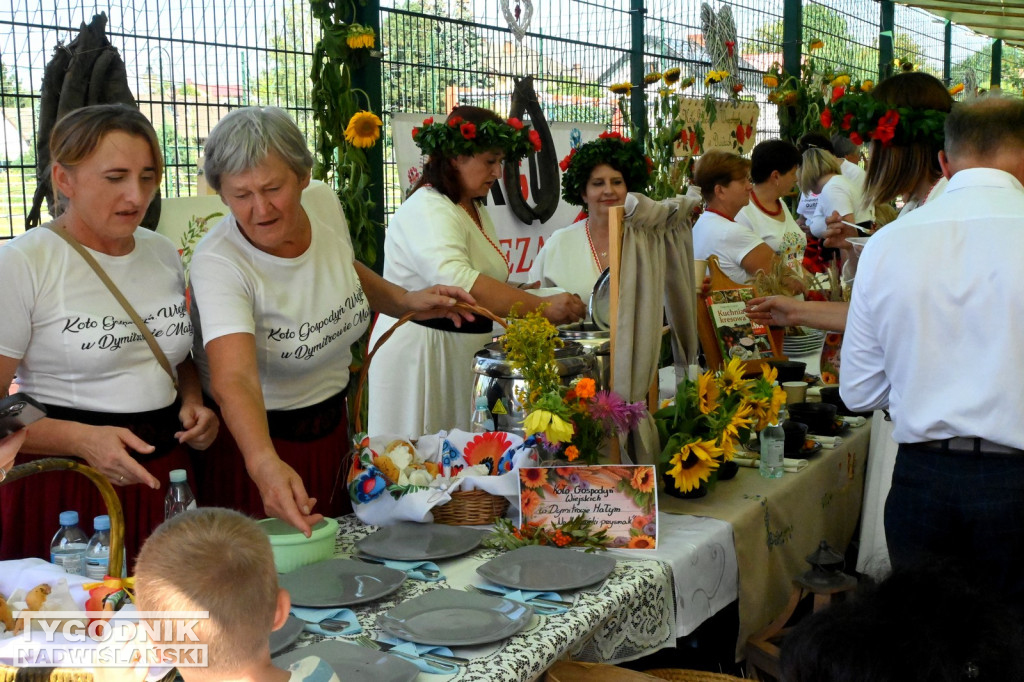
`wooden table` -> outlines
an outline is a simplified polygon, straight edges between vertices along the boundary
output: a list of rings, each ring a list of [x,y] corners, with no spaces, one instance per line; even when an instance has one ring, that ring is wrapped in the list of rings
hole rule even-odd
[[[523,682],[537,678],[555,661],[564,658],[612,663],[636,658],[675,644],[674,607],[672,572],[668,564],[654,560],[617,557],[618,565],[611,575],[597,587],[575,593],[575,604],[564,614],[535,617],[525,630],[503,641],[476,647],[452,647],[454,655],[471,658],[471,664],[448,676],[420,674],[418,680],[456,680],[460,682]],[[486,582],[475,571],[476,567],[502,553],[492,549],[479,549],[468,555],[435,561],[445,578],[438,583],[407,579],[397,592],[372,603],[352,607],[365,634],[375,637],[382,632],[376,625],[377,616],[402,602],[428,591],[442,588],[463,589],[469,584]],[[347,557],[355,553],[354,542],[377,529],[365,525],[352,515],[340,519],[335,553],[337,557]],[[304,646],[327,637],[303,633],[296,646]],[[573,596],[573,592],[563,592],[563,596]]]
[[[843,443],[835,449],[821,451],[803,471],[787,473],[780,479],[763,479],[756,469],[741,468],[735,479],[718,483],[706,498],[684,500],[661,494],[659,498],[660,510],[666,513],[713,517],[731,523],[738,564],[739,596],[739,634],[736,650],[737,661],[741,659],[747,638],[767,625],[786,607],[793,579],[810,568],[805,559],[824,539],[840,552],[844,551],[852,538],[860,514],[870,431],[870,422],[843,434]]]

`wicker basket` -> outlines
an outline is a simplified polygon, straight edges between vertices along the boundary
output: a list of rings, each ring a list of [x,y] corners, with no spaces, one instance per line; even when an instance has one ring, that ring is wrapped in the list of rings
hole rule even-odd
[[[89,478],[98,489],[105,504],[110,520],[110,550],[109,561],[111,566],[121,566],[124,558],[124,517],[120,502],[112,486],[104,476],[94,469],[75,460],[62,458],[46,458],[18,465],[12,468],[0,485],[4,485],[39,473],[70,470],[75,471]],[[0,664],[0,682],[90,682],[93,677],[92,673],[80,669],[64,668],[19,668]],[[172,669],[168,677],[175,673]]]
[[[490,525],[505,514],[509,506],[509,502],[506,498],[478,490],[464,491],[460,490],[451,493],[451,502],[432,508],[434,522],[449,525]],[[380,337],[371,350],[367,353],[358,384],[354,405],[361,406],[363,393],[367,379],[369,366],[375,354],[400,326],[412,319],[414,313],[409,313],[401,318],[386,332]],[[508,326],[506,321],[484,308],[458,303],[454,308],[467,310],[498,323],[504,328]],[[361,410],[356,409],[354,420],[355,433],[362,433]]]

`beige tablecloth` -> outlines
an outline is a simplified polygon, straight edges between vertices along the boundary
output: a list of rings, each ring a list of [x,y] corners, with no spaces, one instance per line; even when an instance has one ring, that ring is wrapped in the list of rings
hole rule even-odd
[[[731,523],[739,568],[739,634],[736,651],[737,661],[744,657],[743,649],[748,637],[768,625],[786,606],[791,590],[792,579],[810,568],[804,559],[815,550],[823,538],[839,551],[844,551],[852,538],[860,514],[865,468],[870,437],[870,424],[847,430],[842,445],[832,450],[823,450],[804,470],[772,480],[762,478],[756,469],[741,468],[735,479],[718,483],[706,497],[694,500],[683,500],[664,494],[659,497],[661,512],[713,517]]]

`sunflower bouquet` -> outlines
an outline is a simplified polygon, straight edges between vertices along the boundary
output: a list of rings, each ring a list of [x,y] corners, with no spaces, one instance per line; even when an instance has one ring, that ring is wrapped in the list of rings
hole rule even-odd
[[[628,403],[620,396],[610,391],[598,390],[594,378],[580,377],[567,386],[563,385],[557,371],[554,351],[563,345],[555,327],[538,310],[519,318],[510,316],[510,323],[502,341],[509,363],[525,380],[525,388],[520,389],[516,397],[525,410],[524,427],[527,437],[536,435],[540,447],[553,457],[572,462],[579,460],[596,465],[606,439],[619,432],[627,432],[637,426],[646,410],[644,403]]]
[[[743,379],[744,365],[738,358],[733,358],[725,368],[718,373],[706,372],[693,381],[687,379],[679,384],[674,402],[662,408],[654,415],[662,446],[659,467],[666,480],[682,493],[690,493],[710,481],[722,464],[731,461],[737,449],[749,439],[751,432],[761,430],[778,419],[779,410],[785,401],[785,394],[777,384],[777,370],[767,365],[762,365],[763,374],[753,379]]]

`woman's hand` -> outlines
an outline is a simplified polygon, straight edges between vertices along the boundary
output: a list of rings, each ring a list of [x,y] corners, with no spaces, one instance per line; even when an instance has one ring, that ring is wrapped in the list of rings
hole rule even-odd
[[[415,291],[408,291],[402,295],[399,303],[404,313],[417,312],[413,319],[420,320],[439,318],[449,318],[456,326],[460,328],[462,320],[471,321],[475,319],[474,315],[468,311],[454,309],[452,306],[459,302],[476,305],[476,301],[470,293],[459,287],[440,285],[436,285],[426,289]]]
[[[0,440],[0,473],[0,482],[2,482],[10,470],[14,465],[15,458],[27,435],[27,430],[23,428],[7,436]]]
[[[308,497],[302,480],[292,467],[277,457],[267,457],[249,469],[249,474],[259,489],[267,516],[281,519],[302,532],[307,537],[311,536],[312,526],[323,519],[323,515],[311,513],[317,499]]]
[[[543,309],[543,316],[554,324],[559,325],[576,322],[583,319],[587,313],[587,306],[577,294],[563,293],[541,298],[547,304]]]
[[[854,215],[840,216],[837,211],[834,211],[826,220],[826,228],[823,241],[824,246],[831,248],[849,249],[853,247],[847,240],[848,237],[855,237],[861,234],[859,230],[844,223],[844,221],[851,222]]]
[[[758,297],[749,300],[744,311],[752,322],[766,325],[787,327],[803,324],[800,314],[802,306],[804,302],[787,296],[771,296],[767,297]]]
[[[153,453],[154,447],[142,440],[126,428],[106,426],[93,426],[82,424],[82,436],[76,440],[78,447],[75,453],[105,476],[115,485],[124,485],[142,484],[154,489],[159,489],[159,481],[131,456],[128,449],[143,454]]]
[[[196,450],[205,450],[214,442],[219,430],[219,420],[214,412],[200,403],[183,403],[179,413],[179,419],[184,429],[175,433],[175,437],[179,443],[184,443]]]

